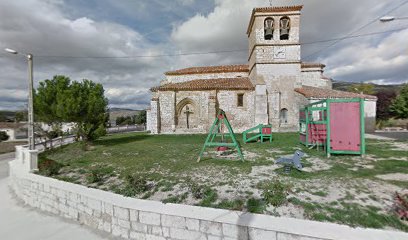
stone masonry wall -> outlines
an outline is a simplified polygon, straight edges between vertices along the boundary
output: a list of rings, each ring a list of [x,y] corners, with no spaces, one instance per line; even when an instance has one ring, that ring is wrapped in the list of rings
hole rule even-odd
[[[228,119],[235,133],[239,133],[258,125],[254,123],[255,113],[255,91],[220,91],[217,96],[218,101],[219,103],[219,107],[225,111]],[[243,107],[237,107],[237,96],[238,92],[244,94],[244,103]]]
[[[126,239],[149,240],[257,240],[331,240],[341,239],[354,240],[360,239],[383,240],[391,239],[396,240],[407,239],[408,234],[404,233],[379,230],[361,229],[327,223],[321,223],[296,219],[283,218],[232,211],[173,204],[164,204],[160,202],[150,201],[124,197],[116,194],[69,183],[33,174],[25,170],[24,163],[17,159],[10,163],[10,186],[17,196],[30,206],[55,215],[70,219],[95,229],[109,233],[116,237]]]
[[[303,71],[302,69],[301,76],[302,85],[314,87],[318,87],[326,89],[331,89],[331,80],[322,78],[322,72],[320,71]]]

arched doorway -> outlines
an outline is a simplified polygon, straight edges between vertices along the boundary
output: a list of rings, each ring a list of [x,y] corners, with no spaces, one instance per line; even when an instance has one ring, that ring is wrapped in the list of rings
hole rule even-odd
[[[176,120],[176,128],[179,129],[192,129],[197,128],[197,124],[198,114],[195,102],[192,100],[188,98],[186,98],[179,102],[176,107],[176,111],[177,115]]]
[[[282,108],[284,109],[281,109],[280,114],[280,123],[283,124],[287,124],[288,122],[288,110],[286,108]]]

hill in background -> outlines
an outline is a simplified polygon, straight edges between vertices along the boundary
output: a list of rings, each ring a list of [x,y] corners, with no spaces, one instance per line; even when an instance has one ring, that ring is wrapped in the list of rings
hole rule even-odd
[[[138,115],[139,112],[141,112],[141,110],[136,110],[120,108],[113,108],[109,109],[109,116],[110,114],[109,120],[111,123],[115,123],[118,116],[119,117],[124,117]]]
[[[399,92],[402,89],[403,85],[404,84],[388,85],[379,85],[370,83],[370,85],[373,85],[374,87],[374,91],[377,92],[384,91],[386,90]],[[351,85],[355,84],[359,84],[360,83],[345,82],[341,82],[333,81],[333,89],[338,90],[344,91],[348,91],[348,89]]]

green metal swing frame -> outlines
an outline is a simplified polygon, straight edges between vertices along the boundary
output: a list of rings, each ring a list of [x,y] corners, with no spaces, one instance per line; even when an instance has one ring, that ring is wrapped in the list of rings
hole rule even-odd
[[[256,142],[259,138],[262,143],[265,141],[264,140],[270,139],[269,140],[269,142],[272,142],[273,139],[272,134],[272,125],[267,125],[259,124],[258,126],[254,127],[243,132],[243,139],[244,143],[248,143],[253,141],[255,140]],[[261,131],[265,128],[269,128],[271,129],[271,133],[269,134],[263,133],[263,131]],[[256,134],[253,136],[249,136],[249,134]],[[259,131],[256,133],[252,133],[257,130]]]
[[[203,147],[197,160],[199,163],[204,152],[207,147],[224,147],[235,148],[237,151],[239,155],[241,160],[244,161],[244,158],[239,144],[236,138],[233,130],[228,120],[224,111],[220,109],[218,112],[217,116],[212,125]],[[223,137],[231,139],[232,142],[229,143],[221,141],[216,141],[217,137]],[[220,131],[222,125],[226,126],[228,130],[228,134],[224,134]]]

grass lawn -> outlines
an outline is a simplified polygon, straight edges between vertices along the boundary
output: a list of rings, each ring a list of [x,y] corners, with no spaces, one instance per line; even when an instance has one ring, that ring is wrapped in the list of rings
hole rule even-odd
[[[16,151],[15,150],[15,146],[22,145],[28,144],[26,143],[28,142],[23,142],[19,141],[20,142],[0,142],[0,154],[12,152]]]
[[[237,210],[281,216],[300,218],[341,223],[356,226],[379,228],[389,228],[408,231],[408,227],[394,215],[392,210],[394,193],[408,189],[408,142],[402,142],[367,139],[367,154],[363,159],[359,156],[333,156],[327,160],[323,151],[309,150],[298,143],[298,133],[275,133],[273,142],[242,144],[246,162],[239,161],[235,153],[228,156],[221,156],[211,148],[209,155],[204,155],[200,163],[195,162],[207,135],[163,135],[155,136],[137,133],[107,136],[97,141],[90,147],[85,148],[82,143],[76,143],[40,154],[40,173],[60,179],[133,197],[168,202]],[[293,154],[296,149],[300,149],[307,154],[302,160],[304,171],[292,170],[290,174],[285,174],[281,166],[274,164],[275,160],[284,155]],[[238,140],[242,139],[242,135],[237,135]]]

